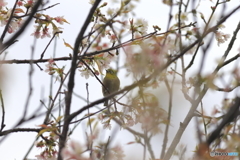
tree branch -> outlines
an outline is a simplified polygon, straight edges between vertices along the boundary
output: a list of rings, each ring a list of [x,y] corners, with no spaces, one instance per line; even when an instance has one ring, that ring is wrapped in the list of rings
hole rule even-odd
[[[72,99],[72,95],[74,86],[74,82],[75,72],[77,67],[78,53],[79,47],[82,42],[83,37],[86,30],[89,24],[90,23],[94,13],[98,6],[101,1],[102,0],[96,0],[92,7],[82,28],[81,29],[80,33],[79,33],[75,42],[73,56],[70,72],[68,86],[68,91],[65,98],[65,102],[66,106],[64,116],[65,116],[63,129],[60,138],[59,143],[59,147],[58,160],[62,160],[61,152],[65,144],[67,138],[68,128],[69,130],[69,125],[71,121],[68,117],[69,117],[71,104]]]

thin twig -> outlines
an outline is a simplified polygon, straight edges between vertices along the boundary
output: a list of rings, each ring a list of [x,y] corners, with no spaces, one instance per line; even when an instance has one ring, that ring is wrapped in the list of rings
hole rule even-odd
[[[57,34],[62,33],[62,31],[58,31],[60,32],[55,32],[53,36],[45,48],[40,57],[40,60],[42,60],[44,56],[44,54],[51,43],[53,39],[54,39]]]
[[[5,121],[4,123],[5,119],[5,108],[3,99],[2,94],[2,90],[0,90],[0,98],[1,102],[2,114],[2,119],[0,131],[1,133],[2,131],[3,130],[5,126]]]

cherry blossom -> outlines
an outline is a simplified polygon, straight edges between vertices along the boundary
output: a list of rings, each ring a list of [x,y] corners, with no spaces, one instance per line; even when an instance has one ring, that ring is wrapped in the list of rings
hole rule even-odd
[[[223,43],[227,41],[230,37],[230,34],[224,34],[224,33],[220,31],[216,31],[215,33],[215,37],[218,42],[218,46]]]

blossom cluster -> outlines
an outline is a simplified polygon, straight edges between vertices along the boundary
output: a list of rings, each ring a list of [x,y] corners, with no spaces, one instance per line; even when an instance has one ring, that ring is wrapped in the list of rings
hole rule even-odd
[[[36,1],[37,0],[30,0],[26,1],[20,0],[17,1],[17,5],[15,9],[9,8],[5,5],[9,4],[4,0],[0,0],[0,26],[5,26],[9,21],[11,17],[11,21],[7,29],[8,33],[12,33],[18,30],[18,29],[21,25],[25,17],[27,17],[29,13],[34,5]],[[35,31],[31,34],[37,38],[41,38],[50,37],[51,33],[49,31],[51,25],[52,33],[53,34],[61,32],[63,32],[61,30],[62,28],[57,26],[57,23],[61,25],[65,23],[68,23],[66,19],[65,20],[63,16],[52,17],[48,15],[37,13],[34,16],[36,25],[35,26]]]
[[[230,34],[226,34],[220,31],[216,31],[215,33],[215,37],[218,43],[218,46],[223,43],[227,41],[230,37]]]
[[[106,151],[106,145],[108,144],[100,143],[89,152],[91,152],[91,156],[90,157],[83,154],[87,151],[84,146],[79,142],[72,140],[68,142],[68,144],[62,151],[62,156],[64,160],[91,160],[96,159],[101,160],[105,158],[106,157],[108,157],[108,159],[115,160],[124,160],[122,159],[126,156],[125,155],[121,146],[120,145],[116,145],[113,147],[108,149],[108,151]]]
[[[57,120],[56,118],[56,122],[54,122],[52,121],[47,125],[43,124],[38,126],[42,127],[42,129],[39,133],[38,136],[41,136],[42,140],[40,140],[37,142],[36,143],[36,147],[44,150],[40,153],[41,154],[34,156],[38,159],[36,160],[56,160],[57,158],[58,152],[56,148],[58,144],[59,134],[59,130],[57,126],[57,122],[58,122],[62,119],[61,118],[60,116]],[[46,136],[42,135],[46,133],[48,133],[48,135]]]
[[[6,6],[8,3],[4,1],[6,0],[1,0],[0,3],[0,26],[5,26],[8,22],[11,16],[11,14],[12,14],[12,18],[10,24],[9,22],[9,27],[7,29],[8,33],[12,33],[14,32],[21,26],[22,22],[22,18],[16,18],[18,17],[20,13],[24,13],[22,9],[21,8],[17,8],[13,11],[11,7],[9,10]],[[12,13],[13,12],[13,15]]]
[[[52,75],[56,73],[57,73],[57,76],[62,80],[64,77],[64,70],[65,66],[61,67],[61,68],[57,66],[57,65],[53,59],[51,57],[48,61],[48,65],[47,63],[46,66],[45,72],[46,72],[50,75]]]
[[[51,33],[49,31],[49,26],[51,26],[52,30],[52,34],[61,33],[62,28],[57,26],[56,23],[56,22],[61,25],[65,23],[69,23],[65,20],[63,16],[53,17],[48,16],[50,15],[40,14],[36,14],[36,18],[35,23],[38,24],[34,26],[35,28],[35,29],[34,33],[30,34],[37,38],[40,38],[51,37]]]

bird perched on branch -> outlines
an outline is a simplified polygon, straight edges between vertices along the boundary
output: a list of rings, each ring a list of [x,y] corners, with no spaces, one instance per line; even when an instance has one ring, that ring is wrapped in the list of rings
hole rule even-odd
[[[102,92],[104,96],[106,96],[119,90],[120,85],[120,81],[118,77],[117,76],[117,71],[112,69],[108,69],[107,71],[106,69],[106,75],[103,80],[103,85],[105,86],[102,86]],[[108,106],[108,101],[107,99],[104,103],[104,106]]]

